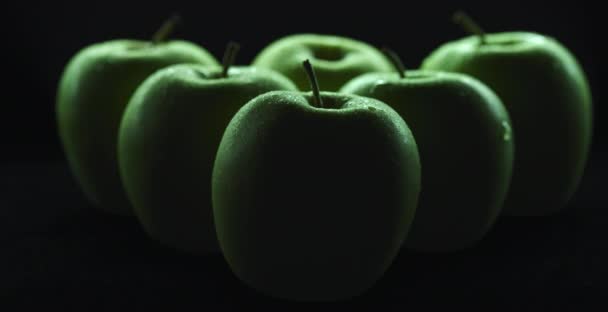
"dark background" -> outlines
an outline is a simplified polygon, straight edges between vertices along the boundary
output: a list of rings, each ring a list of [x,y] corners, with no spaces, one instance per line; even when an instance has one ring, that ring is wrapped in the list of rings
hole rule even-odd
[[[247,64],[267,44],[284,35],[301,32],[313,32],[348,36],[374,44],[390,46],[399,53],[407,68],[416,68],[427,54],[441,43],[464,36],[463,31],[449,20],[455,9],[465,9],[489,32],[517,30],[535,31],[557,38],[576,55],[588,76],[593,93],[595,114],[594,139],[589,163],[578,193],[564,213],[544,218],[502,218],[491,232],[476,248],[462,252],[438,255],[403,252],[387,274],[372,290],[355,300],[332,305],[331,308],[360,306],[367,307],[483,308],[513,311],[534,309],[558,311],[597,308],[603,303],[599,296],[606,291],[608,230],[604,229],[607,216],[601,182],[606,171],[603,116],[605,109],[603,29],[599,7],[580,1],[570,3],[522,1],[462,1],[458,4],[429,1],[404,1],[389,3],[374,1],[345,3],[315,2],[248,3],[195,1],[180,3],[135,3],[124,1],[52,2],[43,4],[9,3],[2,22],[3,106],[0,127],[1,160],[0,217],[0,240],[4,246],[0,262],[0,296],[11,300],[1,302],[22,305],[60,306],[82,310],[121,310],[126,307],[155,308],[165,304],[180,310],[187,306],[202,308],[214,303],[231,306],[289,304],[262,296],[244,286],[232,275],[220,256],[196,256],[184,254],[159,246],[144,235],[135,220],[100,214],[85,201],[67,169],[56,133],[54,110],[55,91],[62,69],[75,53],[88,44],[119,38],[148,39],[168,15],[178,11],[185,20],[173,36],[198,43],[220,58],[228,40],[235,40],[243,44],[236,63]]]

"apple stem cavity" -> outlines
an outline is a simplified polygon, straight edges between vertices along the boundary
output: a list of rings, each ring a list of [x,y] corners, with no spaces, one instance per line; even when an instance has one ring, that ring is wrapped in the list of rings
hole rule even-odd
[[[311,85],[311,87],[313,94],[314,103],[316,107],[322,108],[324,107],[320,94],[320,90],[317,78],[313,67],[308,59],[307,59],[302,63],[307,75]]]
[[[381,50],[385,55],[391,62],[395,69],[398,73],[400,78],[406,78],[406,71],[405,67],[402,62],[400,57],[398,56],[396,52],[391,49],[387,47],[383,47]]]
[[[452,18],[454,22],[462,27],[466,31],[471,34],[479,36],[480,44],[486,44],[486,34],[484,30],[467,14],[463,11],[458,11],[454,13],[453,18]]]
[[[168,18],[154,34],[152,37],[152,44],[155,45],[160,43],[166,40],[168,36],[172,33],[175,28],[181,21],[181,16],[178,14],[174,14]]]
[[[223,56],[222,66],[223,68],[222,72],[221,77],[226,78],[228,77],[228,73],[229,69],[234,63],[237,54],[240,48],[239,44],[233,41],[229,42],[226,48],[225,52]]]

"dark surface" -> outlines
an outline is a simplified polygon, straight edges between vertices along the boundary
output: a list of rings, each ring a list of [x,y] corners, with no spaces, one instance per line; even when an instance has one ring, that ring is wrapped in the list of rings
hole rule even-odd
[[[28,307],[69,308],[85,311],[112,311],[128,309],[155,309],[165,305],[179,311],[189,308],[202,310],[218,303],[225,307],[294,307],[298,304],[270,299],[248,288],[235,278],[220,255],[199,256],[182,253],[163,247],[148,239],[134,219],[110,216],[99,212],[85,201],[64,164],[16,163],[1,168],[0,201],[0,235],[4,253],[0,260],[0,291],[7,300],[0,300],[0,311],[5,304],[18,306],[24,312]],[[559,215],[541,218],[502,218],[486,238],[473,249],[457,253],[431,254],[402,252],[382,279],[365,294],[352,300],[318,307],[364,307],[375,311],[379,305],[405,311],[410,307],[486,309],[490,311],[601,311],[608,306],[603,296],[608,289],[608,235],[606,201],[600,192],[605,168],[590,164],[580,189],[568,210]]]

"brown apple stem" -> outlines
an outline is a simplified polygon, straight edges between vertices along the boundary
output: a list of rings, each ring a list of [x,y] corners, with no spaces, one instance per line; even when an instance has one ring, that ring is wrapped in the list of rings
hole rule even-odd
[[[486,44],[486,34],[484,30],[467,14],[463,11],[458,11],[454,13],[453,18],[454,23],[459,25],[467,32],[474,35],[478,35],[481,45]]]
[[[234,63],[237,54],[240,48],[239,44],[233,41],[229,42],[226,48],[225,52],[223,56],[222,67],[223,65],[222,75],[220,75],[224,78],[227,78],[229,69]]]
[[[320,94],[320,90],[317,78],[313,67],[308,59],[307,58],[304,62],[303,60],[303,66],[305,70],[309,80],[313,94],[314,103],[316,107],[322,108],[324,107]]]
[[[166,40],[168,36],[172,33],[175,28],[181,21],[181,16],[177,14],[174,14],[168,18],[154,34],[152,37],[152,44],[157,44]]]
[[[400,78],[406,78],[406,70],[400,58],[395,51],[387,47],[382,47],[382,51],[385,55],[391,62],[395,69],[398,73]]]

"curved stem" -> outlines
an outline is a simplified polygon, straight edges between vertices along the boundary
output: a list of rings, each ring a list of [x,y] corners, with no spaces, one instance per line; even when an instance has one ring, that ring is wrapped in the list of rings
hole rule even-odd
[[[177,14],[173,14],[172,16],[168,18],[154,34],[152,37],[152,44],[157,44],[166,40],[167,37],[172,33],[174,29],[181,21],[181,16]]]
[[[463,11],[458,11],[454,13],[453,18],[452,18],[454,22],[462,27],[466,31],[471,34],[479,36],[480,44],[486,44],[486,34],[484,30],[468,15]]]
[[[304,62],[303,60],[303,66],[305,70],[311,85],[311,88],[313,93],[313,97],[315,102],[315,106],[321,108],[325,107],[324,106],[320,95],[320,90],[316,75],[313,67],[308,59],[307,58]]]
[[[406,69],[397,53],[395,52],[391,49],[387,47],[382,47],[382,51],[385,55],[392,63],[395,69],[398,73],[400,78],[406,78]]]
[[[228,77],[228,73],[229,69],[234,63],[237,54],[240,48],[239,44],[233,41],[229,42],[226,48],[225,52],[223,56],[222,66],[223,68],[222,72],[221,77],[225,78]]]

